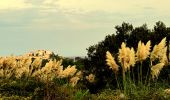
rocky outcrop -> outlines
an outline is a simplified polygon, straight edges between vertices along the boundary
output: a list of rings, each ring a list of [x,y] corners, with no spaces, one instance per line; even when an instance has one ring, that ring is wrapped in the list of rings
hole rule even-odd
[[[45,59],[51,59],[55,57],[55,54],[53,52],[45,50],[39,50],[31,52],[30,52],[24,55],[24,56],[33,57],[39,57]]]
[[[56,57],[54,53],[50,51],[42,50],[36,50],[38,51],[33,51],[20,56],[14,56],[0,57],[0,67],[5,66],[3,65],[15,66],[19,63],[23,62],[22,63],[24,64],[22,64],[23,66],[27,64],[29,65],[34,64],[36,64],[36,66],[45,66],[47,62],[48,63],[51,59],[52,61],[57,58],[54,57]]]

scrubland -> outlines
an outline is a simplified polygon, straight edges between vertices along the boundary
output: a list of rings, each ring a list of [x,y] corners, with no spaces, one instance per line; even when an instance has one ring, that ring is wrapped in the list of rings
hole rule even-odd
[[[34,99],[57,100],[113,100],[130,99],[132,100],[137,99],[149,100],[147,99],[158,100],[166,100],[170,99],[170,80],[158,81],[159,74],[163,68],[169,66],[170,62],[168,60],[167,53],[166,38],[163,38],[160,43],[156,45],[151,50],[151,41],[149,41],[145,44],[141,41],[138,42],[138,47],[134,49],[133,47],[127,47],[125,42],[123,42],[120,49],[118,51],[118,56],[114,57],[108,50],[106,53],[106,60],[107,68],[111,70],[114,75],[116,85],[114,88],[108,87],[94,94],[90,92],[89,88],[95,88],[95,82],[99,80],[96,78],[94,72],[87,75],[83,68],[76,65],[72,65],[64,66],[62,65],[64,58],[62,57],[57,57],[50,55],[46,56],[46,54],[15,56],[1,57],[0,60],[0,98],[13,100],[18,99],[24,99],[29,100]],[[143,64],[146,60],[149,64],[148,66],[143,66]],[[143,67],[147,67],[147,69],[143,71]],[[134,70],[135,67],[138,70]]]

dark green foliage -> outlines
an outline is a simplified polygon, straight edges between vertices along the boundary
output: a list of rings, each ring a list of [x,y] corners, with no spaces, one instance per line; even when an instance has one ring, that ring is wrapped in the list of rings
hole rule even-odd
[[[68,58],[64,58],[62,64],[63,66],[68,67],[70,65],[76,65],[76,67],[79,71],[80,70],[84,68],[84,64],[83,61],[84,63],[84,58],[79,57],[75,57],[76,61],[75,61],[72,59]]]
[[[0,89],[0,93],[1,95],[10,96],[15,95],[19,96],[28,97],[32,95],[33,95],[34,91],[37,87],[43,87],[43,84],[40,82],[36,83],[38,82],[34,79],[23,80],[19,79],[14,79],[16,80],[12,79],[7,79],[9,80],[1,80]]]
[[[65,79],[61,80],[63,79],[57,80],[57,79],[47,83],[41,82],[32,78],[31,78],[26,80],[22,79],[13,79],[1,80],[0,83],[0,98],[1,98],[9,100],[19,100],[19,98],[22,99],[20,98],[31,100],[44,100],[42,99],[49,100],[86,100],[89,98],[91,98],[89,92],[85,87],[84,90],[82,85],[79,86],[78,84],[76,87],[71,87]]]
[[[73,60],[68,58],[64,58],[62,64],[65,68],[66,67],[70,65],[74,65],[74,64]]]

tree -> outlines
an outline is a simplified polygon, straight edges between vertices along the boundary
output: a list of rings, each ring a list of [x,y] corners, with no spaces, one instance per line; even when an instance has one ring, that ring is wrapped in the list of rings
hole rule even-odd
[[[123,22],[121,26],[118,25],[115,27],[116,31],[116,38],[118,42],[116,43],[120,43],[117,45],[121,45],[122,42],[127,42],[127,40],[132,32],[133,31],[133,27],[132,24],[127,23]]]
[[[127,45],[131,47],[137,48],[138,43],[140,40],[145,43],[150,39],[151,32],[148,28],[146,24],[141,25],[143,26],[137,27],[131,32],[131,33],[127,41]]]
[[[141,25],[143,26],[133,28],[133,25],[128,23],[123,22],[121,25],[118,25],[114,28],[116,29],[116,33],[111,35],[107,35],[104,40],[95,45],[91,46],[87,49],[88,53],[87,52],[88,57],[84,60],[84,63],[85,75],[92,73],[96,75],[96,82],[92,88],[95,86],[97,87],[94,89],[99,89],[106,86],[106,84],[111,87],[112,87],[116,86],[114,74],[113,74],[112,70],[110,70],[106,64],[106,51],[110,51],[114,57],[116,57],[115,61],[116,59],[117,61],[117,54],[119,49],[122,42],[126,42],[127,46],[137,48],[138,43],[140,40],[145,43],[149,40],[151,40],[151,42],[152,46],[159,42],[162,38],[167,37],[168,42],[169,42],[170,30],[170,28],[167,28],[164,23],[159,21],[160,22],[156,22],[156,25],[155,25],[153,30],[148,29],[147,25],[145,24]],[[146,67],[149,62],[147,61],[143,63],[146,64]],[[144,68],[145,71],[142,72],[147,72],[146,70],[147,68]],[[93,92],[97,92],[97,90],[93,90]],[[121,74],[122,73],[119,73],[119,77]]]

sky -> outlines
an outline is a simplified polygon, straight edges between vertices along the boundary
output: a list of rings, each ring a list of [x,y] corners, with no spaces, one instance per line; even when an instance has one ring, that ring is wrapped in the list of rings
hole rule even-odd
[[[14,55],[20,55],[31,51],[38,50],[49,50],[54,52],[62,56],[86,56],[87,52],[86,48],[87,48],[91,45],[97,44],[99,41],[104,40],[106,35],[115,33],[114,25],[121,25],[122,22],[127,22],[132,24],[137,27],[145,23],[152,28],[157,21],[162,21],[168,26],[170,26],[170,0],[0,0],[0,55],[5,56],[13,54]]]

